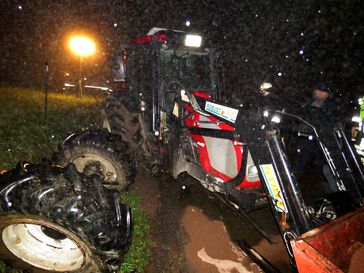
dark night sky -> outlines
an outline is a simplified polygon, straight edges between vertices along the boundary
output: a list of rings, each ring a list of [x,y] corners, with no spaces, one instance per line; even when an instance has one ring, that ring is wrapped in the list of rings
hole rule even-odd
[[[270,80],[283,90],[283,94],[288,95],[295,94],[298,99],[306,95],[311,85],[318,81],[330,82],[333,87],[345,95],[364,95],[363,63],[364,33],[364,6],[361,0],[321,1],[314,0],[298,1],[264,1],[260,0],[240,1],[203,1],[109,0],[70,1],[32,0],[14,1],[2,0],[0,4],[1,12],[0,24],[1,84],[36,87],[42,87],[44,61],[49,60],[51,72],[51,85],[55,86],[63,81],[62,76],[64,72],[75,73],[78,65],[77,58],[70,53],[66,45],[67,38],[71,33],[82,32],[91,36],[97,41],[98,51],[95,56],[85,60],[84,67],[89,81],[98,84],[104,84],[109,77],[109,57],[120,42],[126,42],[133,36],[146,33],[153,26],[165,27],[177,29],[187,29],[184,21],[191,20],[190,30],[202,34],[213,44],[224,49],[226,55],[225,66],[229,90],[238,90],[242,92],[256,87],[261,81]]]

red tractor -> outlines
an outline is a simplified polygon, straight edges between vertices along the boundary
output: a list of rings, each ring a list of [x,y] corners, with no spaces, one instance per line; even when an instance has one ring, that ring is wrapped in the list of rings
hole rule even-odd
[[[165,171],[175,177],[182,173],[188,173],[221,200],[240,212],[268,241],[273,242],[269,235],[250,218],[248,212],[257,209],[270,206],[289,256],[292,269],[302,272],[313,272],[323,267],[321,261],[328,262],[337,270],[347,270],[350,262],[335,258],[338,252],[331,248],[326,239],[331,236],[333,222],[338,221],[336,227],[340,230],[351,223],[353,228],[345,231],[347,236],[335,237],[335,242],[342,244],[340,251],[346,251],[355,243],[363,242],[362,233],[358,225],[363,219],[362,207],[364,183],[362,167],[354,150],[340,126],[331,122],[323,115],[314,111],[303,112],[299,110],[291,112],[279,111],[273,108],[246,108],[236,104],[223,102],[222,97],[225,93],[222,78],[221,55],[219,51],[206,45],[200,36],[178,31],[154,28],[145,36],[136,38],[128,45],[121,46],[120,53],[114,57],[113,71],[115,83],[119,86],[106,100],[102,112],[102,127],[113,134],[121,135],[124,141],[128,143],[132,154],[122,153],[117,157],[112,157],[117,150],[91,139],[87,142],[79,141],[85,133],[74,134],[60,146],[57,158],[60,163],[75,162],[80,171],[91,170],[103,174],[110,186],[124,189],[132,182],[133,174],[130,161],[134,160],[147,167],[153,176]],[[307,194],[309,186],[305,180],[310,179],[295,174],[292,167],[295,156],[287,147],[285,134],[297,136],[297,132],[315,142],[324,162],[324,172],[329,184],[319,175],[314,177],[324,190]],[[260,256],[257,260],[265,270],[276,270]],[[312,233],[321,234],[313,239],[319,242],[310,246],[308,242]],[[307,244],[310,248],[310,258],[307,251]],[[257,254],[244,247],[247,252]],[[100,135],[108,133],[99,130]]]
[[[354,252],[353,246],[364,242],[362,226],[364,220],[363,209],[364,177],[362,167],[352,146],[348,141],[341,127],[315,111],[283,111],[273,108],[265,109],[224,102],[221,97],[224,95],[220,52],[206,45],[200,36],[178,31],[154,28],[147,35],[134,39],[130,44],[121,46],[119,54],[115,56],[113,65],[114,79],[118,87],[106,100],[101,115],[103,129],[93,129],[72,134],[60,146],[55,158],[60,165],[74,163],[80,172],[95,173],[102,177],[106,187],[124,190],[133,182],[136,162],[148,168],[153,176],[165,171],[175,177],[182,173],[188,173],[225,203],[233,207],[269,241],[275,243],[249,216],[248,212],[269,206],[288,254],[292,271],[307,272],[322,272],[329,269],[333,272],[347,271],[350,265],[349,260]],[[313,177],[297,176],[292,167],[296,154],[288,149],[287,136],[298,135],[303,136],[314,142],[323,160],[325,175],[330,185],[319,175]],[[244,244],[244,248],[266,271],[276,271],[275,267]],[[310,192],[311,184],[323,186],[318,191]],[[341,258],[339,251],[347,251],[345,259]],[[338,236],[341,231],[346,236]]]

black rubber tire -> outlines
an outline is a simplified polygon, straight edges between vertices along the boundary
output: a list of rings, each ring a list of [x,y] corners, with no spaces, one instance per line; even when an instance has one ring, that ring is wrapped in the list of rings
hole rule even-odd
[[[104,129],[90,129],[73,134],[68,137],[58,146],[58,150],[54,153],[53,158],[54,162],[61,166],[65,166],[69,163],[74,163],[79,171],[89,175],[93,173],[100,175],[105,186],[110,189],[114,189],[119,191],[127,189],[134,181],[136,170],[135,162],[132,155],[128,143],[122,140],[121,136],[116,134],[110,133]]]
[[[134,110],[139,106],[135,106],[135,101],[133,101],[124,95],[119,90],[108,95],[103,104],[103,107],[101,113],[101,127],[106,128],[109,132],[114,133],[121,135],[123,140],[129,143],[132,151],[136,151],[139,146],[143,143],[143,137],[141,123],[140,118],[141,118],[139,113]]]
[[[103,187],[100,179],[96,174],[90,177],[77,172],[74,165],[70,164],[65,168],[51,166],[49,162],[44,162],[39,165],[30,165],[18,164],[18,168],[0,175],[0,258],[8,264],[16,268],[20,268],[30,272],[42,273],[49,272],[67,272],[71,273],[82,272],[90,273],[103,272],[117,272],[123,256],[128,249],[131,241],[131,234],[132,228],[130,210],[127,206],[120,204],[118,200],[118,194]],[[47,236],[61,236],[69,239],[75,243],[82,254],[76,268],[52,268],[58,261],[54,263],[39,262],[33,263],[37,254],[30,256],[15,254],[14,250],[8,249],[21,242],[23,238],[19,238],[19,232],[16,236],[16,241],[9,243],[13,237],[7,235],[9,229],[29,225],[41,226]],[[54,259],[63,260],[56,255]],[[24,178],[29,180],[24,182]]]

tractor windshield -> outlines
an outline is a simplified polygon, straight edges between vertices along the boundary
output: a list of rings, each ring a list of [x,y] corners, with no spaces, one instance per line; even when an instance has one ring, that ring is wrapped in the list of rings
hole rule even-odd
[[[214,70],[213,59],[210,53],[183,49],[169,49],[161,48],[160,54],[161,58],[161,76],[162,80],[167,79],[174,79],[180,81],[183,86],[188,89],[206,91],[214,93],[216,88],[216,86],[213,75],[214,75]]]

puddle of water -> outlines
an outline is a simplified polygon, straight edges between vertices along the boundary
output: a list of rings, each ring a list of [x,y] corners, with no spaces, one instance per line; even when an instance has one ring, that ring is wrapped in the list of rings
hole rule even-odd
[[[189,241],[186,247],[186,258],[196,272],[207,273],[255,273],[262,272],[256,264],[252,262],[250,258],[245,255],[231,239],[223,222],[219,220],[212,220],[207,217],[201,209],[193,206],[187,206],[182,217],[182,221],[181,222],[189,240]]]

